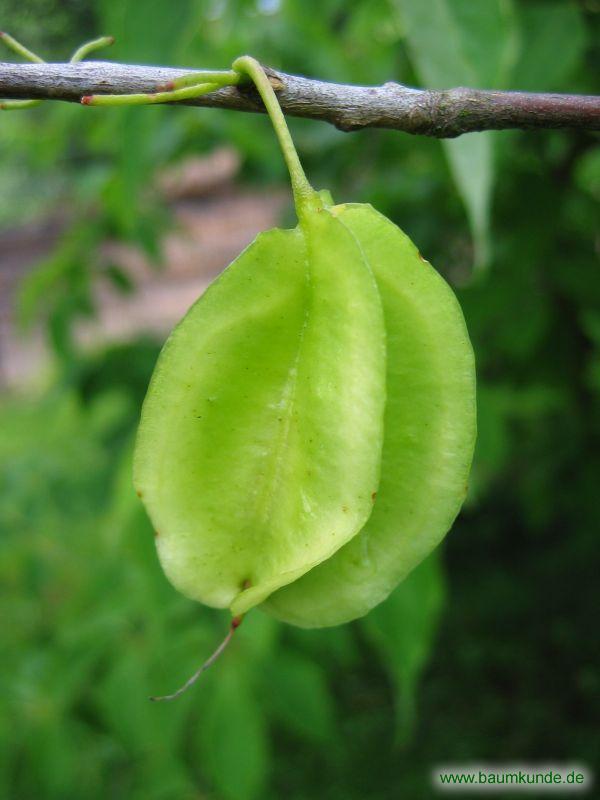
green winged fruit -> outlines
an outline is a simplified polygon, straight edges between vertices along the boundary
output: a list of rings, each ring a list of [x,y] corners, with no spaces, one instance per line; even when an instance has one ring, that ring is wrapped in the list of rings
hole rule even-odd
[[[368,519],[379,481],[385,400],[385,332],[379,291],[355,238],[332,212],[319,207],[306,211],[302,225],[292,231],[274,230],[261,234],[200,298],[173,332],[161,353],[144,405],[135,456],[135,483],[157,530],[158,553],[167,576],[181,592],[210,606],[231,607],[234,614],[241,614],[326,559],[354,537]]]
[[[475,438],[475,375],[473,354],[461,310],[451,289],[396,226],[368,205],[333,205],[326,193],[316,193],[306,181],[272,88],[257,62],[244,56],[233,69],[252,77],[266,105],[290,171],[299,220],[296,229],[263,232],[214,282],[174,330],[161,352],[144,404],[135,453],[134,482],[156,528],[159,558],[169,579],[184,594],[213,607],[230,608],[235,620],[256,605],[282,620],[305,627],[333,626],[361,616],[381,601],[444,538],[464,500]]]

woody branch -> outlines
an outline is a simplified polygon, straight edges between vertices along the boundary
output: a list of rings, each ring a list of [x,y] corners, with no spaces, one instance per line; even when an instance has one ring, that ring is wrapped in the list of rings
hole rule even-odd
[[[324,120],[345,131],[371,127],[391,129],[439,138],[449,138],[473,131],[512,129],[543,129],[556,128],[600,130],[600,96],[481,90],[462,87],[438,91],[411,88],[392,82],[379,86],[362,86],[332,83],[290,74],[264,67],[286,115]],[[149,93],[194,70],[91,61],[82,63],[0,63],[0,98],[39,99],[79,102],[86,95],[109,94]],[[264,112],[264,106],[252,86],[229,86],[183,103],[188,105],[216,107],[247,112]]]

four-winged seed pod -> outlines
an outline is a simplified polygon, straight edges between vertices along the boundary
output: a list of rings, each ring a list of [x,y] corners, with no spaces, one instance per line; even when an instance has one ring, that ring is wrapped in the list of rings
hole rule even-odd
[[[473,354],[461,310],[451,289],[399,228],[367,204],[333,205],[327,192],[315,193],[306,180],[273,90],[259,63],[245,56],[234,63],[234,72],[251,76],[268,110],[290,171],[299,223],[295,229],[263,232],[213,283],[173,331],[161,353],[144,403],[135,454],[135,485],[156,528],[158,554],[168,579],[184,594],[212,607],[229,608],[236,619],[257,605],[281,620],[304,627],[334,626],[365,614],[383,599],[436,546],[449,529],[465,497],[475,437],[475,379]]]

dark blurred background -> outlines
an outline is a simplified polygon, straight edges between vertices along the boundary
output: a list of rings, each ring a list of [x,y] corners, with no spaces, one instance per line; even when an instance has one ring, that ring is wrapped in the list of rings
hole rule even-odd
[[[227,654],[188,695],[171,705],[151,705],[147,696],[173,690],[190,674],[226,631],[227,614],[210,611],[176,594],[158,567],[151,529],[131,487],[131,449],[139,410],[157,353],[170,328],[207,284],[261,229],[294,222],[286,174],[268,120],[261,115],[183,108],[94,109],[48,102],[36,109],[0,115],[0,576],[1,582],[0,797],[13,799],[251,800],[258,798],[357,800],[431,797],[430,771],[439,763],[577,761],[593,768],[598,751],[597,589],[600,455],[600,288],[598,212],[600,163],[597,135],[556,131],[474,134],[446,143],[389,131],[340,132],[322,122],[289,121],[312,184],[330,188],[336,201],[370,202],[404,229],[455,288],[462,303],[479,364],[479,436],[468,502],[443,546],[367,618],[334,630],[304,631],[281,625],[259,612],[250,615]],[[338,81],[598,93],[600,4],[595,0],[371,0],[178,0],[0,0],[0,25],[48,60],[64,60],[85,39],[112,33],[118,41],[101,59],[221,69],[244,52],[283,70]]]

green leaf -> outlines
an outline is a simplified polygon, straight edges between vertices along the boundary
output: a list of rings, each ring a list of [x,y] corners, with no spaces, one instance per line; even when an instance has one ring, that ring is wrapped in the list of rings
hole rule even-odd
[[[585,31],[581,13],[574,3],[568,0],[564,2],[521,4],[518,8],[518,15],[523,35],[523,42],[519,59],[515,68],[515,88],[522,90],[551,92],[565,89],[569,77],[580,60],[586,44]]]
[[[476,4],[469,0],[432,0],[428,3],[416,3],[412,0],[396,0],[404,25],[412,59],[421,79],[431,88],[444,89],[459,85],[480,88],[499,88],[505,85],[516,57],[518,40],[512,3],[501,0],[480,0]]]
[[[444,89],[463,85],[473,88],[501,88],[505,85],[517,54],[518,39],[512,3],[499,0],[480,0],[476,4],[469,0],[433,0],[427,4],[408,0],[396,0],[406,31],[407,42],[413,64],[422,83],[430,89]],[[475,246],[475,265],[482,268],[489,258],[489,214],[494,175],[493,156],[493,139],[489,133],[473,133],[442,142],[454,180],[466,208]]]
[[[322,667],[297,652],[281,652],[269,662],[265,673],[266,683],[265,697],[271,714],[288,730],[311,743],[318,745],[335,741],[335,716],[333,704],[326,681],[326,674]]]
[[[587,193],[596,201],[600,201],[600,148],[592,148],[582,156],[576,164],[574,177],[577,185],[582,191]]]
[[[178,745],[181,731],[191,698],[187,698],[187,702],[174,705],[150,703],[148,698],[154,693],[154,684],[150,681],[147,667],[149,651],[129,636],[122,643],[121,656],[115,660],[109,673],[96,693],[96,704],[104,722],[111,732],[129,752],[138,755],[145,752],[151,754],[153,758],[163,757]]]
[[[243,624],[236,633],[236,640],[238,645],[243,651],[242,659],[246,659],[251,662],[254,668],[262,669],[264,663],[269,661],[278,644],[278,640],[282,627],[277,621],[263,613],[254,613],[246,616]]]
[[[134,59],[134,63],[153,63],[163,58],[168,64],[176,57],[183,39],[189,36],[187,25],[190,21],[193,4],[188,0],[182,0],[177,5],[177,14],[173,14],[173,8],[162,0],[148,0],[143,4],[133,0],[122,0],[118,3],[108,0],[100,0],[98,11],[102,26],[117,38],[113,51],[115,59],[126,58]]]
[[[469,493],[468,502],[476,502],[484,496],[499,474],[505,467],[510,456],[510,439],[506,406],[503,395],[492,386],[485,385],[478,388],[478,436],[469,484]]]
[[[386,600],[361,621],[365,631],[389,672],[395,686],[396,716],[396,744],[405,745],[411,736],[415,720],[416,692],[420,676],[427,663],[436,633],[444,598],[444,585],[439,555],[434,551]]]
[[[248,682],[247,674],[238,661],[232,668],[222,663],[219,678],[203,712],[200,727],[200,744],[203,757],[202,767],[210,777],[221,796],[227,800],[250,800],[263,796],[269,768],[269,745],[263,712]]]
[[[89,286],[85,271],[98,245],[98,233],[93,225],[84,222],[73,227],[63,236],[54,252],[46,259],[38,264],[34,270],[27,275],[21,284],[17,299],[17,309],[19,321],[23,328],[28,328],[43,315],[50,316],[58,307],[68,311],[70,316],[76,315],[89,301]]]
[[[442,144],[446,152],[452,176],[466,207],[474,243],[474,266],[480,269],[488,264],[490,253],[490,242],[489,231],[491,198],[494,179],[493,150],[493,141],[490,135],[485,133],[469,133],[452,140],[444,140]]]

